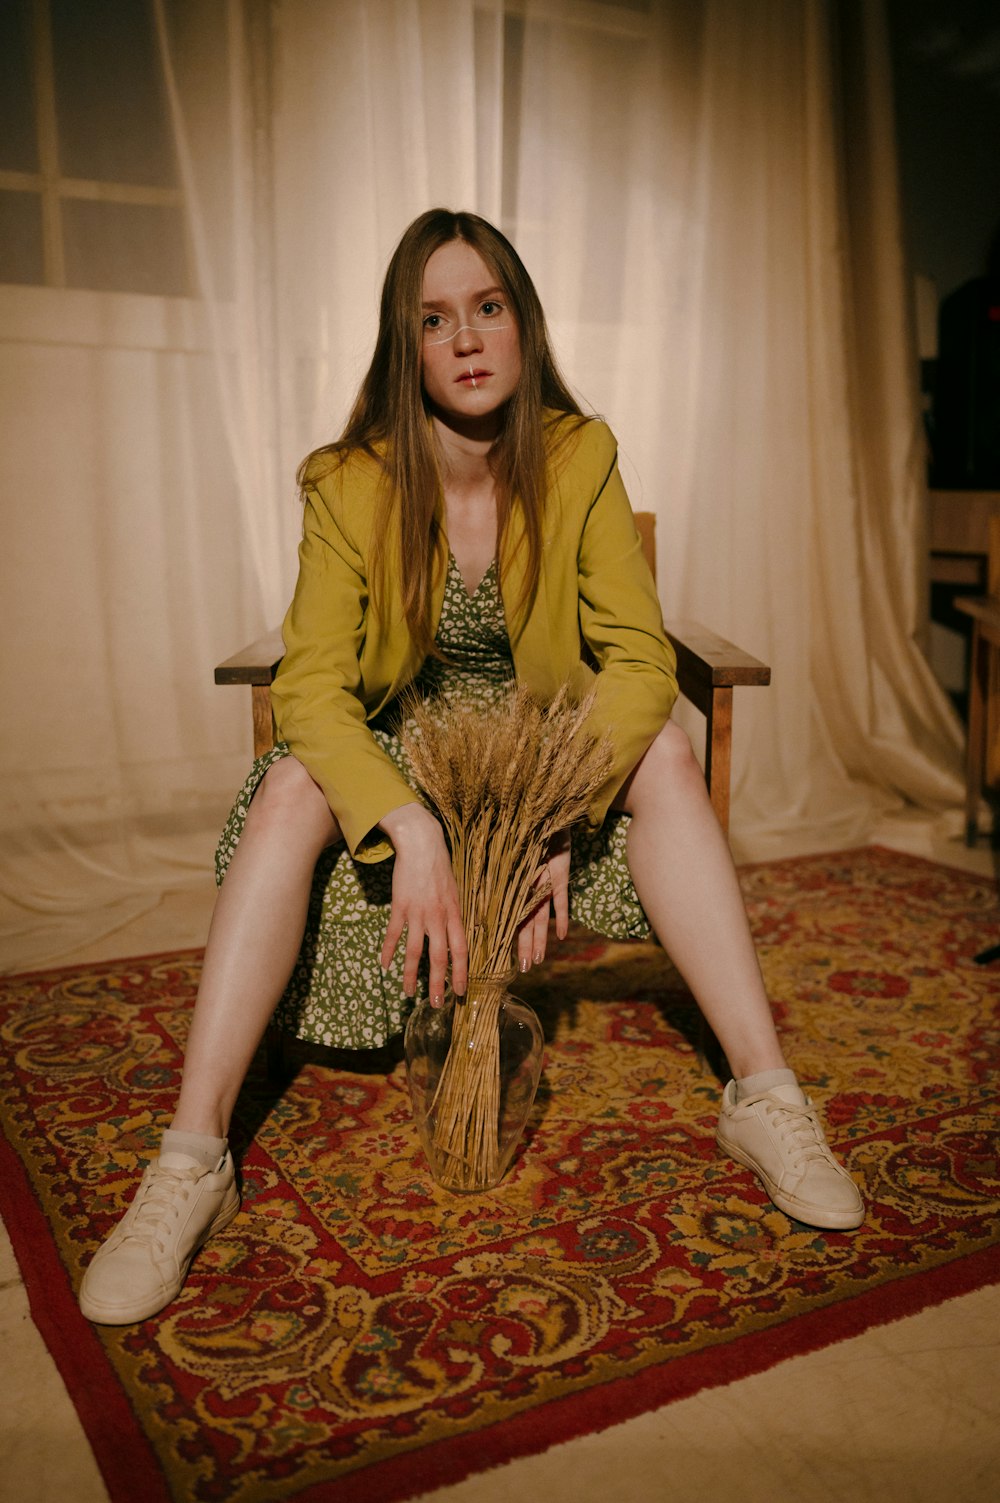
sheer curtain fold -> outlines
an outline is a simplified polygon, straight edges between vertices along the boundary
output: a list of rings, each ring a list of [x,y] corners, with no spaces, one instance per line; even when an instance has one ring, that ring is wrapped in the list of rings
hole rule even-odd
[[[547,66],[558,24],[551,3],[527,7],[519,157],[526,162],[510,224],[529,254],[572,378],[618,430],[635,499],[659,512],[662,588],[669,612],[706,620],[771,662],[775,681],[766,696],[742,696],[737,746],[735,830],[757,844],[796,825],[822,839],[862,839],[879,810],[900,797],[942,805],[958,796],[955,724],[911,639],[916,625],[899,611],[914,606],[920,529],[903,530],[918,504],[912,460],[920,420],[905,318],[886,65],[870,5],[867,28],[841,29],[840,7],[794,0],[764,0],[752,7],[711,0],[702,6],[662,5],[652,35],[619,38],[618,68],[597,67],[597,48],[578,27],[558,77]],[[574,191],[554,166],[579,151],[587,169],[585,192]],[[865,90],[854,88],[852,68],[867,79]],[[910,469],[899,466],[902,434]],[[623,101],[619,79],[633,85]]]
[[[279,618],[292,586],[300,521],[293,476],[301,456],[339,431],[371,350],[383,267],[405,224],[434,203],[475,209],[504,226],[535,276],[569,383],[614,426],[634,503],[658,512],[661,587],[668,615],[699,617],[773,663],[773,687],[743,695],[738,714],[734,827],[740,852],[863,839],[878,811],[896,800],[939,808],[959,801],[959,729],[919,650],[924,617],[922,451],[896,191],[889,76],[881,5],[861,0],[651,0],[647,5],[491,0],[153,0],[156,34],[188,226],[190,299],[1,288],[7,415],[1,475],[10,495],[44,494],[46,506],[13,524],[22,565],[4,581],[24,620],[24,639],[7,675],[18,738],[4,765],[18,798],[4,857],[5,959],[23,965],[57,952],[74,912],[104,928],[208,861],[215,827],[248,759],[244,705],[211,685],[211,664]]]
[[[277,358],[282,386],[280,449],[285,483],[305,453],[340,430],[370,356],[377,324],[378,295],[385,266],[403,227],[416,215],[433,205],[469,206],[499,217],[498,143],[501,102],[497,71],[503,62],[500,8],[462,0],[389,0],[376,6],[353,0],[284,0],[276,7],[275,108],[272,124],[275,189],[275,296],[280,340]]]
[[[828,295],[811,299],[813,322],[820,323],[825,307],[835,312],[836,322],[818,335],[829,345],[823,381],[816,382],[817,426],[836,411],[837,456],[817,471],[816,516],[819,542],[814,565],[818,610],[813,676],[818,705],[839,758],[849,773],[925,806],[944,807],[959,800],[961,729],[918,646],[926,613],[926,505],[921,421],[914,375],[917,365],[906,294],[885,27],[879,8],[851,2],[836,9],[838,32],[824,37],[836,63],[831,100],[834,134],[820,121],[811,141],[813,155],[830,166],[812,173],[815,183],[830,185],[815,206],[817,274]],[[840,150],[830,161],[830,141]]]
[[[217,380],[225,443],[240,502],[244,537],[252,563],[262,623],[279,611],[288,589],[285,559],[294,536],[287,509],[275,504],[280,491],[278,348],[276,330],[273,166],[270,142],[272,91],[270,10],[258,0],[226,0],[196,10],[188,0],[152,0],[157,39],[186,214],[198,301],[204,311]],[[226,63],[206,73],[207,54]]]

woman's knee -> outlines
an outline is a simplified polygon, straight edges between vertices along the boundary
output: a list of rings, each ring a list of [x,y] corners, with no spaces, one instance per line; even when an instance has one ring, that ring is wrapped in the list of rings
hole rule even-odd
[[[680,727],[668,721],[657,734],[624,785],[621,806],[633,812],[639,801],[649,797],[668,798],[677,792],[686,796],[699,794],[704,788],[703,774],[689,738]]]
[[[320,787],[297,758],[289,754],[268,767],[255,792],[248,816],[258,824],[275,822],[289,832],[295,828],[307,831],[327,844],[342,837],[339,826]]]
[[[661,771],[676,776],[701,776],[701,770],[689,737],[678,725],[668,720],[657,734],[650,746],[644,759]]]

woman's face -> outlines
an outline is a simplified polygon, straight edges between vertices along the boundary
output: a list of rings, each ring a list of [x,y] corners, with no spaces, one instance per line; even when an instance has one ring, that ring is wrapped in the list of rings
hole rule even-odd
[[[502,410],[516,388],[522,372],[519,333],[508,296],[478,252],[465,241],[453,240],[433,251],[425,266],[422,299],[422,382],[435,415],[448,426],[479,436],[497,432]]]

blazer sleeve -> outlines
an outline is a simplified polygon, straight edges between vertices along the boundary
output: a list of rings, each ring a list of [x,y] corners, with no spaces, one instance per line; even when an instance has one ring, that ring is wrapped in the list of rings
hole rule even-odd
[[[644,555],[628,497],[619,472],[615,439],[604,424],[594,423],[585,439],[594,451],[588,462],[596,468],[596,488],[584,521],[578,552],[579,617],[581,636],[597,665],[596,696],[592,719],[595,729],[610,731],[614,745],[614,762],[611,774],[591,805],[591,823],[599,827],[615,794],[669,717],[678,693],[675,652],[665,634],[658,594]]]
[[[419,799],[367,728],[360,659],[366,628],[368,589],[366,557],[350,523],[344,494],[352,487],[344,465],[305,492],[303,535],[299,550],[299,573],[294,595],[282,627],[285,655],[272,686],[271,699],[278,734],[322,789],[353,856],[370,861],[385,859],[393,846],[376,827],[379,819],[391,809]]]

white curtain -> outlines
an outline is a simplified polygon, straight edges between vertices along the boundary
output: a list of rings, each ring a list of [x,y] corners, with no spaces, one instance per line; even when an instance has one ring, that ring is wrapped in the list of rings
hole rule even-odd
[[[744,692],[737,707],[734,834],[740,854],[763,855],[794,831],[803,847],[858,841],[893,801],[940,809],[959,802],[959,729],[922,658],[924,537],[919,413],[900,240],[888,70],[881,6],[849,0],[662,0],[504,5],[496,0],[153,0],[151,15],[187,220],[192,296],[183,298],[57,288],[0,287],[5,432],[0,473],[10,519],[2,588],[17,629],[5,642],[7,812],[2,854],[4,962],[31,965],[117,924],[208,865],[214,834],[248,761],[248,713],[240,692],[212,687],[211,665],[278,620],[293,584],[298,521],[293,472],[303,453],[338,431],[371,349],[383,266],[406,223],[432,204],[471,208],[502,224],[535,276],[569,382],[617,431],[634,504],[658,513],[659,577],[667,615],[700,618],[772,664],[773,687]]]

